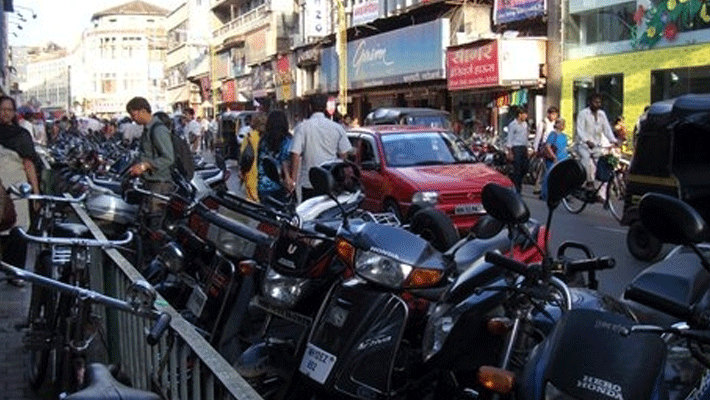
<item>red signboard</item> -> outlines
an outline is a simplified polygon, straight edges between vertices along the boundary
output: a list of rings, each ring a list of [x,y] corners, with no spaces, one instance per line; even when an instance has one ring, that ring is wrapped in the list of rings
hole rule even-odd
[[[478,42],[466,47],[451,49],[447,51],[447,84],[449,90],[458,90],[494,86],[499,86],[499,75],[498,42],[494,41]]]
[[[233,80],[229,80],[222,83],[222,101],[225,102],[232,102],[236,101],[235,88],[235,81]]]

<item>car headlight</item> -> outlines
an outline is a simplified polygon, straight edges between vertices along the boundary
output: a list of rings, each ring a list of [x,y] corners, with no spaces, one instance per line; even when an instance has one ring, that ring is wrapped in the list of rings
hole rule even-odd
[[[412,197],[412,203],[416,205],[437,205],[439,198],[439,193],[435,191],[424,191],[422,192],[416,192]]]
[[[293,277],[286,276],[279,274],[271,268],[268,268],[267,272],[262,284],[263,294],[266,300],[274,305],[291,308],[298,302],[304,292],[309,279],[305,278]]]
[[[545,387],[544,398],[546,400],[577,400],[577,399],[563,392],[556,387],[550,382],[548,381]]]
[[[456,313],[452,304],[443,303],[437,305],[431,309],[427,324],[422,341],[422,348],[425,363],[432,357],[440,351],[449,334],[456,323],[460,314]]]

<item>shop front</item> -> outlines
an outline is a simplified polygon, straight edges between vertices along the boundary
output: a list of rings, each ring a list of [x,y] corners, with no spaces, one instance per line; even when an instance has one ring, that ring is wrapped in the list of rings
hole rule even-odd
[[[517,39],[499,39],[483,40],[451,47],[446,51],[447,75],[447,85],[451,98],[452,115],[462,123],[464,138],[474,134],[486,136],[496,136],[513,117],[509,112],[513,106],[527,107],[532,116],[539,114],[537,108],[541,108],[545,82],[540,73],[541,67],[545,62],[546,40],[539,38],[521,38]]]
[[[449,19],[442,18],[434,21],[412,26],[349,42],[347,50],[348,67],[349,115],[362,121],[369,111],[378,107],[386,106],[447,108],[444,57],[444,52],[449,40]],[[338,56],[334,47],[323,48],[321,55],[321,88],[323,92],[334,94],[338,92]]]
[[[561,112],[564,118],[574,121],[578,112],[585,107],[588,96],[594,91],[602,94],[603,102],[602,107],[613,125],[615,117],[622,116],[625,121],[629,139],[639,118],[643,113],[646,106],[654,102],[673,98],[686,93],[710,93],[710,43],[659,48],[565,61],[563,65]],[[572,124],[568,123],[568,131],[573,133]],[[634,140],[628,140],[627,144],[632,144]]]

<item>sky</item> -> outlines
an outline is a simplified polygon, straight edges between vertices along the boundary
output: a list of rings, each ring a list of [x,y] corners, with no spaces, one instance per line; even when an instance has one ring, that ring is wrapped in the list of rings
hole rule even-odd
[[[10,13],[5,14],[10,21],[8,31],[17,33],[17,38],[12,33],[8,33],[8,41],[11,46],[34,45],[44,45],[50,41],[64,47],[70,47],[78,42],[82,32],[90,26],[91,16],[97,12],[129,2],[132,0],[14,0],[15,14],[19,13],[27,22],[22,22],[17,15],[10,17]],[[143,0],[157,6],[172,10],[185,0]],[[31,11],[26,8],[31,8],[37,17],[33,19]],[[22,26],[22,30],[17,29],[16,22]]]

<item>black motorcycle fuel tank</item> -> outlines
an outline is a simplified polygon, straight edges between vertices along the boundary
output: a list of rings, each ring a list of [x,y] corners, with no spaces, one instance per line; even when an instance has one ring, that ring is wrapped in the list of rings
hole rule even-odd
[[[545,398],[545,391],[553,390],[550,386],[572,398],[582,400],[636,399],[641,400],[664,399],[663,375],[666,352],[665,342],[657,334],[637,333],[626,335],[621,334],[633,325],[632,321],[620,315],[595,310],[580,309],[566,312],[552,332],[533,352],[518,382],[518,398],[528,400],[541,400]]]
[[[300,366],[300,371],[322,385],[327,391],[345,393],[351,396],[363,398],[375,398],[391,391],[395,385],[393,381],[392,372],[399,346],[409,314],[407,306],[397,295],[380,290],[354,277],[340,285],[336,285],[318,315]]]

